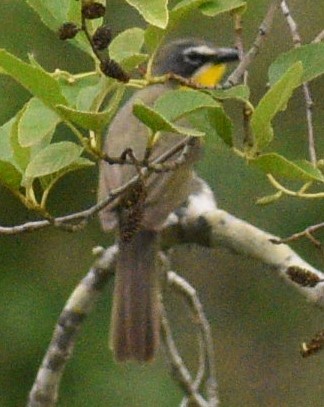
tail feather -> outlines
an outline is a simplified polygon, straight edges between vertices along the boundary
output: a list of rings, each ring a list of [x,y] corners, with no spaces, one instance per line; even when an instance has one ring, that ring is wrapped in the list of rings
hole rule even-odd
[[[113,308],[111,339],[111,344],[117,361],[134,360],[144,362],[153,358],[158,347],[160,325],[159,314],[158,281],[156,262],[157,258],[157,232],[143,230],[138,232],[128,241],[119,241],[119,255],[117,263]]]

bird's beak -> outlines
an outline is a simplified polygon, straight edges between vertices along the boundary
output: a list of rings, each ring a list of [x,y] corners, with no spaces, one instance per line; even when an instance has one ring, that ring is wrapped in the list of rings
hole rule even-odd
[[[215,53],[210,55],[210,62],[216,64],[226,63],[231,62],[237,61],[239,58],[239,54],[237,49],[233,48],[215,48]]]

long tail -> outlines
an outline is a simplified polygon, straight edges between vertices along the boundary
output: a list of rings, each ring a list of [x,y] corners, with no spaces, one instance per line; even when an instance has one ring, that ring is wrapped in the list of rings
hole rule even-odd
[[[117,361],[135,360],[141,362],[147,361],[153,358],[159,345],[160,320],[159,313],[158,282],[158,276],[156,264],[157,258],[157,232],[143,230],[138,232],[128,241],[119,241],[119,254],[117,262],[113,306],[111,338],[111,344]]]

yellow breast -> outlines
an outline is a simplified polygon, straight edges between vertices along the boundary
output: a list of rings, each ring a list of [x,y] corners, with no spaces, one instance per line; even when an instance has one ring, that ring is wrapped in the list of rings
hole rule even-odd
[[[226,70],[226,66],[225,64],[221,64],[215,65],[209,64],[211,65],[206,65],[199,69],[192,79],[194,83],[201,86],[210,87],[214,87],[220,82],[223,77]]]

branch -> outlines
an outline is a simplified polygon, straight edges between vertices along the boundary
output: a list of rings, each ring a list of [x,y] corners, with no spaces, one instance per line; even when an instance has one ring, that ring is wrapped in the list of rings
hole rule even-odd
[[[246,71],[248,67],[253,61],[258,54],[265,40],[271,29],[272,23],[276,12],[280,4],[281,0],[273,0],[270,5],[267,12],[265,17],[259,28],[257,36],[252,46],[241,61],[237,67],[227,79],[225,83],[223,84],[223,88],[234,86],[240,83],[242,77]]]
[[[39,221],[29,222],[19,225],[6,227],[4,226],[0,226],[0,234],[9,235],[35,231],[41,229],[51,226],[64,230],[72,232],[83,229],[94,216],[101,210],[113,202],[128,189],[135,185],[141,177],[145,177],[154,172],[158,172],[169,171],[184,163],[186,159],[188,150],[194,138],[190,137],[185,137],[180,142],[158,157],[154,160],[146,167],[141,169],[139,174],[130,179],[129,181],[120,187],[115,189],[102,201],[85,210],[68,215]],[[182,151],[179,157],[174,162],[164,163],[170,158]]]
[[[113,272],[114,264],[117,252],[117,246],[113,246],[105,251],[103,255],[90,270],[86,276],[75,289],[64,307],[54,331],[52,339],[44,358],[29,396],[28,407],[53,407],[57,404],[60,382],[66,365],[72,354],[77,335],[85,318],[89,315],[95,303]],[[162,328],[173,365],[180,375],[180,380],[191,400],[197,402],[200,407],[212,407],[217,406],[217,402],[215,373],[213,365],[214,361],[212,338],[209,324],[205,316],[200,302],[194,289],[183,279],[172,272],[168,272],[168,283],[179,291],[190,303],[190,307],[198,320],[204,351],[204,358],[201,362],[195,381],[192,379],[190,373],[179,355],[173,340],[164,309],[162,307]],[[200,370],[203,366],[203,374],[208,375],[207,388],[209,398],[207,403],[198,392],[203,376]]]
[[[169,247],[181,243],[194,243],[209,247],[225,246],[239,253],[259,260],[269,266],[310,301],[319,306],[324,307],[324,274],[309,264],[295,253],[288,245],[284,244],[279,245],[272,243],[281,239],[237,218],[223,210],[217,208],[212,196],[211,190],[203,180],[196,178],[195,183],[195,191],[189,198],[187,206],[180,209],[167,220],[166,227],[162,233],[164,247]],[[311,279],[314,283],[312,287],[302,281]]]
[[[189,396],[191,400],[195,402],[197,406],[202,407],[208,407],[207,403],[197,390],[191,375],[178,351],[172,335],[172,331],[168,321],[167,316],[165,310],[163,306],[161,306],[161,332],[168,352],[168,356],[172,367],[174,371],[181,386],[184,390]]]
[[[37,375],[35,382],[29,395],[27,407],[54,407],[57,401],[60,382],[66,365],[72,354],[74,347],[77,334],[79,331],[83,322],[92,310],[94,304],[111,276],[117,250],[117,246],[111,246],[96,263],[85,277],[74,290],[67,302],[60,316],[54,331],[52,339]]]
[[[212,192],[205,182],[196,177],[192,186],[192,192],[186,205],[170,215],[162,232],[162,245],[166,248],[176,244],[188,242],[210,247],[226,246],[237,252],[257,259],[271,267],[291,285],[298,289],[306,298],[319,306],[324,307],[324,274],[307,263],[285,244],[277,245],[271,242],[277,238],[217,208]],[[94,303],[111,275],[115,257],[117,253],[117,247],[113,246],[105,252],[102,258],[93,267],[71,295],[60,317],[51,342],[38,373],[33,387],[30,393],[28,407],[53,407],[57,399],[60,381],[67,362],[72,354],[77,334],[85,318],[90,312]],[[190,308],[198,317],[202,347],[198,372],[193,380],[180,356],[168,329],[168,321],[162,313],[162,326],[169,350],[171,360],[182,379],[187,394],[199,401],[201,406],[217,406],[216,384],[213,363],[214,358],[210,328],[204,314],[199,300],[193,287],[173,272],[168,272],[168,283],[177,289],[189,302]],[[204,374],[210,378],[207,382],[208,403],[198,392]],[[322,335],[319,342],[317,336],[315,342],[304,346],[304,352],[311,353],[308,349],[322,346]],[[204,352],[205,362],[201,357]],[[188,402],[184,398],[183,405]]]
[[[188,407],[192,402],[199,407],[218,407],[218,401],[216,375],[214,365],[215,359],[211,329],[196,291],[185,279],[174,272],[170,270],[170,262],[167,256],[161,253],[160,257],[162,265],[167,277],[167,285],[181,295],[187,303],[192,314],[193,320],[199,329],[198,336],[199,345],[198,366],[195,379],[193,379],[187,367],[178,350],[174,340],[162,298],[161,303],[161,333],[165,343],[168,356],[173,372],[180,385],[184,390],[187,395],[181,402],[180,407]],[[204,383],[207,395],[207,400],[201,395]]]
[[[242,109],[243,117],[243,131],[244,129],[243,145],[249,147],[253,146],[254,141],[251,129],[250,122],[252,114],[251,104],[245,102]],[[235,43],[235,45],[239,53],[239,60],[242,61],[244,57],[243,29],[242,21],[242,17],[241,13],[235,13],[234,16]],[[244,70],[242,77],[242,81],[244,85],[248,85],[248,75],[249,75],[247,70]]]
[[[167,280],[168,284],[184,297],[188,303],[190,310],[194,313],[194,318],[197,322],[200,331],[203,349],[204,358],[201,362],[201,366],[199,367],[196,379],[196,383],[193,383],[193,387],[198,391],[201,384],[200,376],[205,376],[199,371],[205,366],[205,374],[207,377],[206,381],[207,387],[207,406],[212,407],[218,405],[219,401],[217,395],[217,390],[216,374],[214,364],[215,359],[213,343],[211,329],[196,291],[186,280],[178,275],[174,271],[169,271],[167,275]],[[191,393],[188,393],[189,400],[191,401],[192,397]],[[186,403],[185,399],[182,403]]]
[[[324,349],[324,330],[323,330],[319,332],[307,343],[303,342],[301,349],[301,355],[304,357],[308,357]]]
[[[323,199],[324,197],[324,192],[318,192],[310,193],[304,192],[313,184],[311,183],[306,183],[302,188],[297,191],[292,190],[282,185],[273,175],[267,173],[267,177],[272,186],[282,193],[286,194],[286,195],[300,198],[305,199]]]
[[[306,107],[306,116],[308,131],[308,140],[309,152],[310,160],[315,167],[317,162],[316,154],[314,133],[313,120],[313,102],[311,94],[308,83],[306,82],[302,84],[303,90]],[[293,42],[295,48],[299,48],[302,44],[300,33],[299,35],[297,24],[293,18],[289,9],[287,2],[284,0],[281,3],[281,8],[282,12],[286,19],[288,26],[290,30]]]
[[[322,30],[315,38],[312,42],[313,43],[318,43],[324,40],[324,30]]]
[[[314,239],[313,233],[314,233],[319,230],[324,228],[324,222],[320,222],[322,223],[312,225],[304,229],[303,231],[295,233],[288,237],[283,239],[281,239],[277,242],[275,243],[286,243],[297,240],[298,239],[302,237],[305,237],[309,239],[316,247],[320,247],[321,243],[315,238]]]

